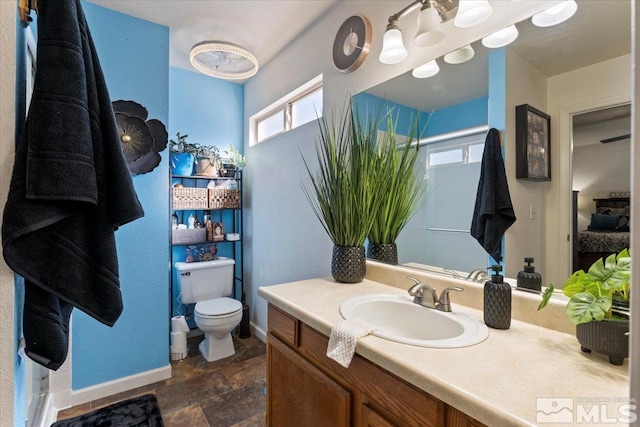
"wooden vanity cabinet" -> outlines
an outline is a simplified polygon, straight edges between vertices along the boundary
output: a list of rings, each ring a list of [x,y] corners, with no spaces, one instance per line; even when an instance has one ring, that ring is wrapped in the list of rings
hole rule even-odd
[[[277,427],[298,426],[339,427],[343,426],[366,427],[414,426],[425,427],[433,426],[482,427],[482,424],[356,354],[347,370],[334,361],[326,357],[328,338],[297,319],[269,304],[268,313],[267,364],[267,425]]]

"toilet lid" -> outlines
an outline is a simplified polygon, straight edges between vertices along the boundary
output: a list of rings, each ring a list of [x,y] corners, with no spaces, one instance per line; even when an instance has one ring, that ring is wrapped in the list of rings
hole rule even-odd
[[[241,302],[231,298],[224,297],[200,302],[198,302],[195,307],[195,311],[202,316],[219,316],[233,313],[243,308]]]

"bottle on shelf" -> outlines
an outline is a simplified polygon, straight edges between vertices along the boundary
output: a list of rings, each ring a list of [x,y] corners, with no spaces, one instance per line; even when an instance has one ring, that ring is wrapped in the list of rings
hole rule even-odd
[[[174,211],[172,215],[172,229],[177,229],[178,227],[178,217],[175,211]]]
[[[195,227],[195,218],[194,214],[190,214],[188,218],[188,229],[194,229]]]
[[[204,224],[206,231],[206,241],[213,241],[213,223],[211,219],[211,215],[209,210],[204,215]]]

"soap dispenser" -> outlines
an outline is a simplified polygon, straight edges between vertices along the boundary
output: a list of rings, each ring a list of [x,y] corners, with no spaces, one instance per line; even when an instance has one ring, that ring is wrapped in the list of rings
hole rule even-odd
[[[511,286],[503,281],[503,276],[499,274],[502,270],[502,266],[498,265],[491,266],[493,273],[490,281],[487,281],[484,286],[484,321],[487,326],[497,329],[509,329],[511,320]]]
[[[530,257],[525,257],[524,260],[527,265],[524,266],[524,270],[519,272],[517,276],[517,288],[529,289],[530,290],[541,291],[542,279],[541,275],[535,271],[535,267],[531,264],[534,262],[534,258]]]

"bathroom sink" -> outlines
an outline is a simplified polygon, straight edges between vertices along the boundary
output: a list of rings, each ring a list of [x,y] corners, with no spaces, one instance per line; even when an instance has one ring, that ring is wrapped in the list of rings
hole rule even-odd
[[[415,304],[410,296],[385,294],[372,294],[353,297],[343,302],[340,307],[340,313],[343,318],[360,318],[379,328],[372,334],[378,337],[393,341],[416,346],[440,348],[455,348],[475,345],[485,340],[488,336],[488,328],[484,323],[464,314],[455,311],[447,313]]]

